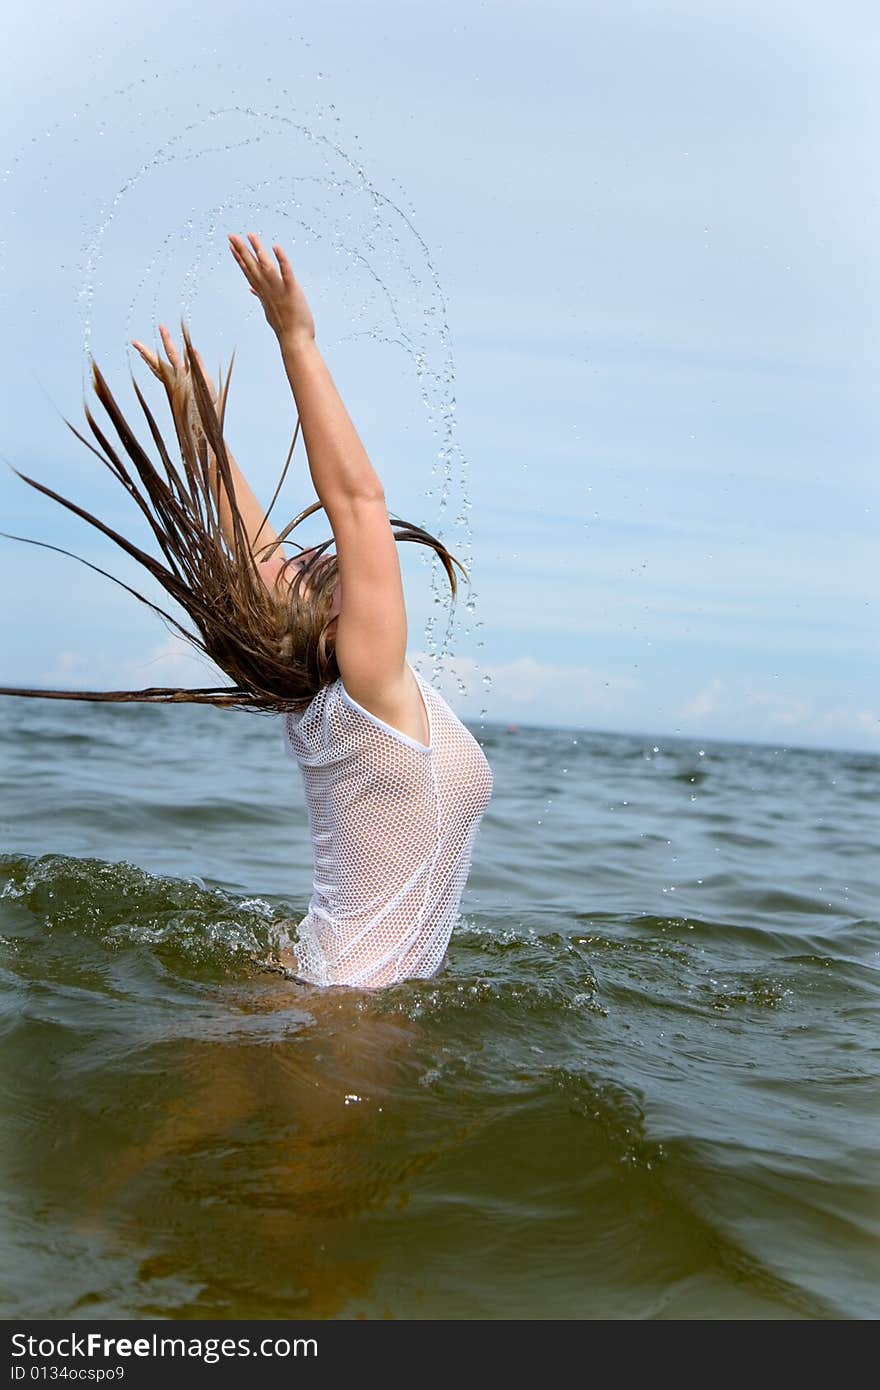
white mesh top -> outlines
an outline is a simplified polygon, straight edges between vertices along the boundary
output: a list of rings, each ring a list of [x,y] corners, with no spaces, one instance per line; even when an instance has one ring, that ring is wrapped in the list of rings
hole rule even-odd
[[[482,749],[439,692],[410,666],[421,690],[431,733],[427,746],[398,731],[353,700],[339,678],[322,689],[302,712],[283,715],[284,748],[301,769],[310,825],[314,868],[313,891],[306,917],[297,925],[296,975],[314,984],[374,987],[436,973],[443,964],[470,866],[472,847],[493,787],[493,773]]]

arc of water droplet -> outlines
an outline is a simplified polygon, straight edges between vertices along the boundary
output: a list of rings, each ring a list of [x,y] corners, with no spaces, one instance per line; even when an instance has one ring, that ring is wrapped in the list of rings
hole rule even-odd
[[[398,214],[419,244],[441,306],[443,321],[440,338],[446,349],[449,366],[448,380],[454,379],[445,301],[439,279],[426,244],[404,212],[391,200],[372,185],[363,167],[352,160],[345,150],[325,135],[315,133],[301,123],[275,113],[260,111],[256,107],[236,105],[208,110],[208,118],[193,122],[166,142],[117,193],[111,206],[115,207],[137,182],[152,168],[180,159],[203,157],[206,152],[168,153],[194,130],[220,115],[229,114],[242,114],[270,123],[279,122],[296,130],[311,141],[322,146],[322,157],[326,158],[327,148],[340,158],[356,173],[359,185],[369,192],[377,208],[381,202]],[[112,217],[99,230],[98,235],[102,238]],[[88,300],[90,304],[93,287],[88,284]],[[239,143],[235,148],[254,141],[250,139]],[[466,468],[466,461],[461,455],[460,464]],[[469,553],[471,537],[469,533],[467,539]],[[93,263],[86,268],[93,273]],[[445,488],[444,499],[441,503],[441,512],[445,503]]]
[[[375,200],[380,201],[397,213],[420,246],[442,308],[441,340],[445,348],[449,364],[448,379],[451,385],[454,377],[449,329],[446,316],[446,304],[439,278],[426,243],[405,213],[391,200],[377,190],[369,180],[363,167],[350,158],[346,151],[332,141],[329,137],[312,132],[286,117],[258,111],[254,107],[234,107],[221,108],[224,113],[233,110],[265,119],[278,120],[299,130],[309,139],[326,145],[353,170]],[[449,621],[444,639],[441,657],[445,655],[445,649],[451,643],[455,612],[453,607],[449,614]],[[463,491],[466,491],[467,461],[456,445],[455,453],[460,465]],[[470,562],[472,537],[468,526],[466,535],[465,564]],[[432,572],[432,586],[436,586],[438,571],[436,566]]]
[[[425,242],[413,224],[415,214],[411,206],[409,215],[372,185],[363,167],[338,143],[281,113],[260,111],[257,107],[237,105],[209,110],[208,116],[192,122],[174,135],[118,191],[109,206],[110,215],[99,226],[85,247],[85,284],[78,297],[87,314],[93,301],[95,272],[103,241],[120,203],[148,172],[162,164],[206,157],[208,153],[223,152],[259,141],[259,136],[250,136],[232,146],[219,146],[212,150],[177,152],[175,148],[199,128],[220,115],[236,113],[273,124],[278,123],[296,130],[318,147],[326,165],[329,151],[343,162],[356,176],[357,185],[370,193],[376,213],[375,221],[379,225],[379,209],[382,204],[397,214],[421,249],[425,267],[430,275],[435,293],[440,302],[440,323],[438,334],[446,355],[446,372],[434,381],[446,382],[450,388],[455,376],[444,297],[437,272]],[[454,436],[454,400],[452,396],[443,415],[444,447],[440,452],[444,465],[443,493],[440,505],[441,514],[446,505],[452,478],[452,460],[457,460],[464,501],[454,524],[464,524],[466,533],[460,552],[465,563],[471,563],[472,537],[466,512],[472,507],[467,495],[468,463]],[[149,80],[145,76],[115,90],[111,95],[123,96]],[[439,659],[444,659],[451,636],[454,613],[450,612],[448,628]],[[422,286],[405,260],[404,267],[418,292]],[[87,323],[84,333],[84,345],[88,344],[90,327]],[[391,234],[399,253],[403,249],[398,238]],[[47,136],[60,128],[60,120],[47,132]],[[424,391],[423,400],[431,413],[431,404]],[[6,171],[3,182],[8,180],[11,170]],[[102,106],[106,110],[107,99],[102,97]],[[91,103],[85,102],[82,109],[90,109]],[[290,95],[285,89],[282,94],[290,101]],[[432,618],[428,626],[432,633],[434,624]],[[12,161],[13,167],[21,156],[16,156]],[[407,334],[402,345],[410,341]],[[7,246],[3,240],[0,251]]]
[[[353,247],[349,251],[364,267],[384,296],[388,310],[404,337],[401,345],[413,356],[412,344],[404,329],[392,293],[368,260],[357,248]],[[278,179],[275,177],[237,188],[234,197],[240,196],[242,191],[253,194],[265,188],[277,186]],[[451,483],[451,463],[447,463],[444,473],[444,486],[439,508],[441,513],[447,504],[449,487]],[[202,222],[213,223],[231,200],[227,194],[226,203],[207,210],[202,216]],[[313,176],[286,176],[289,183],[314,183],[324,187],[326,181]],[[454,615],[450,612],[450,620],[443,642],[444,649],[452,644]],[[439,561],[432,572],[432,587],[436,597],[439,587]],[[454,406],[454,398],[448,405],[444,418],[450,433]],[[420,288],[420,282],[409,264],[405,264],[410,281],[416,288]],[[319,229],[300,220],[300,224],[318,239],[323,239]],[[179,231],[165,238],[164,246],[173,241],[179,250]],[[187,219],[186,228],[190,238],[194,240],[196,229],[191,219]],[[451,460],[453,451],[451,447],[440,451],[444,460]],[[416,357],[417,366],[423,373],[426,369],[425,357]],[[349,187],[355,187],[350,180],[333,180],[337,187],[343,183]],[[373,200],[376,205],[384,199],[377,191]],[[394,341],[373,333],[373,337],[383,341]],[[469,553],[462,557],[466,566],[470,560]],[[283,207],[275,209],[276,213],[285,211]],[[188,274],[194,278],[194,268]],[[427,396],[422,394],[430,409]],[[344,339],[358,335],[345,335]],[[209,226],[209,233],[213,231],[213,226]]]
[[[366,258],[358,252],[356,257],[365,267],[378,285],[386,298],[388,309],[395,321],[400,325],[400,317],[391,292],[374,270]],[[412,345],[407,336],[400,340],[381,335],[374,331],[369,334],[375,340],[399,345],[412,356]],[[274,180],[263,181],[259,184],[246,186],[245,191],[252,192],[267,185],[272,186],[278,181]],[[299,219],[299,224],[305,227],[319,239],[322,235],[317,229]],[[435,582],[433,586],[435,593],[435,603],[441,603],[440,595],[441,587]],[[210,220],[216,213],[216,209],[210,209],[203,215],[205,220]],[[363,335],[357,333],[343,336],[340,341],[346,341]],[[285,214],[286,210],[283,206],[274,208],[276,214]],[[447,629],[446,643],[452,642],[452,633]],[[435,562],[438,572],[440,562]],[[431,576],[436,580],[437,576]]]
[[[360,264],[379,289],[384,298],[388,311],[400,334],[399,342],[411,357],[415,358],[415,348],[401,318],[394,296],[367,259],[354,247],[348,247],[341,241],[342,249],[347,250],[349,255]],[[181,246],[181,228],[176,228],[164,238],[160,252],[152,258],[140,280],[134,297],[129,306],[126,322],[126,343],[133,318],[136,300],[152,269],[166,247],[173,242],[176,250]],[[278,178],[273,178],[239,188],[233,196],[227,195],[225,203],[207,210],[202,215],[202,222],[212,223],[241,192],[256,193],[264,188],[277,186]],[[183,240],[195,240],[198,228],[189,216],[184,225]],[[318,228],[300,218],[298,224],[317,239],[323,239],[323,235]],[[285,176],[290,183],[324,183],[313,176]],[[288,215],[283,203],[271,210],[277,214]],[[195,278],[195,268],[191,266],[186,275],[184,283]],[[345,341],[360,335],[356,333],[340,337],[337,341]]]

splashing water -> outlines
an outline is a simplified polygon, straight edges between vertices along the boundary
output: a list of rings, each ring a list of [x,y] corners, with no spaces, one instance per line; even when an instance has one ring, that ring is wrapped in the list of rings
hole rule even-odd
[[[158,75],[149,73],[109,92],[94,91],[62,120],[33,134],[0,172],[14,220],[17,180],[23,197],[35,165],[43,172],[37,195],[52,198],[54,168],[65,160],[65,145],[102,153],[100,180],[115,190],[96,199],[94,179],[82,195],[88,199],[75,273],[85,387],[97,313],[114,315],[110,295],[102,292],[118,258],[124,281],[136,287],[127,297],[120,334],[131,361],[130,340],[145,317],[144,300],[148,299],[150,323],[161,320],[160,304],[176,300],[188,321],[209,285],[214,294],[220,268],[228,262],[226,233],[230,225],[284,224],[283,242],[297,258],[307,247],[309,296],[322,307],[321,326],[346,325],[331,341],[374,355],[392,353],[417,391],[422,420],[434,440],[424,494],[434,516],[416,520],[439,535],[470,570],[473,561],[468,466],[456,435],[455,369],[445,297],[430,249],[415,225],[416,213],[396,180],[389,180],[394,195],[382,190],[365,167],[357,136],[347,136],[335,104],[324,99],[328,77],[320,73],[322,100],[294,99],[288,88],[268,76],[258,79],[259,96],[239,90],[252,78],[237,78],[217,63],[222,102],[192,98],[185,69],[163,69],[177,96],[175,106],[160,105],[155,86]],[[419,559],[430,568],[431,595],[424,642],[436,674],[452,674],[462,695],[469,693],[451,658],[458,620],[464,637],[479,634],[474,589],[468,589],[462,614],[454,604],[441,627],[447,591],[440,561],[425,552]],[[124,162],[135,172],[111,173],[112,153],[106,133],[124,137]],[[10,219],[11,235],[0,242],[0,269],[25,250],[15,242],[17,222]],[[50,206],[46,213],[56,221],[72,217],[70,209]],[[58,151],[47,159],[47,141]],[[170,116],[174,129],[163,137]],[[117,310],[112,335],[120,330]]]

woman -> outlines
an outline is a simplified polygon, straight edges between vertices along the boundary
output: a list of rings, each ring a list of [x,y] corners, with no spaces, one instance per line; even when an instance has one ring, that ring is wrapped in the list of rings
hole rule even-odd
[[[192,617],[201,635],[190,634],[169,614],[156,610],[238,682],[233,691],[49,692],[1,691],[71,698],[192,699],[282,711],[284,746],[302,773],[313,845],[314,883],[308,912],[283,959],[302,982],[370,988],[434,974],[442,967],[470,865],[473,842],[492,793],[492,771],[479,745],[441,696],[406,660],[407,622],[396,539],[414,540],[436,549],[456,593],[453,556],[427,532],[389,518],[384,492],[315,343],[315,326],[306,298],[280,245],[273,246],[277,266],[252,233],[247,240],[230,235],[230,249],[277,338],[296,404],[318,502],[276,535],[225,444],[222,431],[230,376],[218,396],[184,327],[184,360],[162,327],[167,364],[135,340],[134,345],[166,387],[181,452],[181,470],[175,467],[136,383],[135,387],[165,468],[164,478],[137,443],[94,363],[95,388],[145,489],[143,496],[129,470],[86,410],[87,419],[104,452],[98,455],[139,503],[159,542],[167,567],[64,498],[29,478],[24,480],[81,515],[145,565]],[[337,554],[325,557],[329,541],[293,559],[284,558],[280,544],[293,528],[320,505],[330,521]]]

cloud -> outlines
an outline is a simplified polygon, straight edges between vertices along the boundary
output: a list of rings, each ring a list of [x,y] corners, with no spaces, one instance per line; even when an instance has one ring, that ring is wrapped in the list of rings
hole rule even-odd
[[[435,670],[432,655],[422,650],[414,654],[413,662],[425,677],[433,682],[456,711],[466,718],[485,710],[488,718],[522,719],[531,723],[552,725],[557,724],[589,723],[594,716],[613,716],[623,697],[639,690],[638,680],[610,670],[581,664],[572,666],[537,661],[528,654],[506,662],[479,662],[469,657],[445,657]]]
[[[55,663],[55,678],[62,679],[73,677],[90,668],[89,660],[81,653],[69,650],[59,653]]]
[[[768,728],[794,728],[806,731],[816,723],[811,706],[804,699],[768,689],[760,689],[748,688],[743,693],[744,703],[753,709],[762,711]]]
[[[229,679],[205,657],[199,653],[181,637],[170,634],[145,659],[130,661],[122,669],[122,678],[136,688],[151,686],[213,687],[231,685]]]
[[[714,733],[721,737],[770,738],[780,733],[791,734],[804,743],[822,745],[831,742],[865,745],[866,738],[880,746],[880,712],[855,705],[838,704],[826,709],[819,708],[820,696],[783,690],[742,677],[726,681],[716,675],[684,702],[679,712],[684,731]]]
[[[218,174],[227,210],[253,205],[280,236],[296,234],[337,379],[389,492],[432,531],[441,528],[426,404],[446,400],[462,459],[442,464],[456,480],[447,519],[471,508],[485,660],[423,664],[464,716],[542,724],[876,744],[873,520],[877,485],[871,447],[875,413],[869,358],[878,298],[868,275],[872,214],[865,115],[873,95],[868,6],[856,6],[843,25],[829,6],[748,0],[724,10],[687,0],[665,6],[525,5],[479,6],[393,7],[310,7],[307,44],[278,0],[271,48],[236,6],[211,10],[216,62],[202,65],[203,9],[155,0],[151,12],[175,17],[174,63],[129,6],[111,33],[95,0],[75,9],[52,0],[45,7],[17,7],[5,98],[17,115],[10,128],[7,316],[14,330],[0,350],[7,455],[128,531],[128,502],[44,404],[77,419],[84,328],[137,416],[116,344],[184,305],[196,315],[201,341],[239,350],[232,397],[242,464],[264,499],[289,440],[290,404],[260,312],[245,301],[226,252],[216,206]],[[29,601],[8,605],[4,679],[79,688],[217,684],[225,677],[141,613],[99,576],[62,574],[62,556],[10,553],[8,591]],[[290,117],[319,127],[418,228],[426,253],[374,204],[336,203],[321,143],[297,136]],[[50,538],[82,554],[79,520],[45,513],[45,499],[0,474],[8,530]],[[428,348],[425,372],[382,340],[398,318]],[[144,574],[101,545],[93,560],[141,586]],[[309,181],[319,160],[314,218],[290,192]],[[103,159],[84,164],[78,152],[100,144]],[[520,100],[539,81],[540,101]],[[413,621],[413,645],[429,644]],[[395,44],[383,40],[393,12]]]
[[[106,690],[140,688],[151,686],[218,686],[230,684],[227,678],[179,636],[170,633],[164,641],[142,656],[116,660],[110,651],[99,652],[65,649],[55,655],[50,665],[37,675],[33,683],[43,687],[76,690]]]
[[[724,703],[725,684],[719,677],[714,677],[704,688],[696,693],[686,702],[681,711],[682,717],[687,720],[701,720],[715,713]]]

